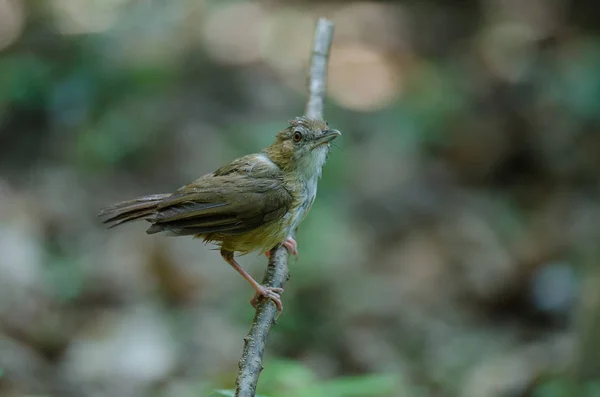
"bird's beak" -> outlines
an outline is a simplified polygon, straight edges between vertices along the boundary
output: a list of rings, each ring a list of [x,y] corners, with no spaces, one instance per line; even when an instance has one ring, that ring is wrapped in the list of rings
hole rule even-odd
[[[341,136],[341,132],[337,130],[332,129],[332,130],[325,131],[323,134],[316,139],[315,140],[313,148],[315,148],[320,145],[329,143],[336,138],[340,136]]]

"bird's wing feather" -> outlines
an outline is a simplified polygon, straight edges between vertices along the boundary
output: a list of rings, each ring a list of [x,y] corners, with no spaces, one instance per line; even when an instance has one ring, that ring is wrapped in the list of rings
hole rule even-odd
[[[232,235],[243,233],[258,227],[264,224],[281,218],[291,207],[293,198],[283,185],[283,180],[274,174],[270,175],[246,173],[238,173],[222,176],[210,175],[200,179],[182,188],[159,204],[156,214],[150,220],[153,225],[148,229],[148,233],[168,231],[183,235],[213,233],[220,233]]]

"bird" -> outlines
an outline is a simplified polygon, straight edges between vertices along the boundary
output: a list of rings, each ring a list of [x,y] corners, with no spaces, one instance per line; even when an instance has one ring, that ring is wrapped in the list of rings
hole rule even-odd
[[[301,116],[289,121],[287,127],[276,134],[274,142],[257,153],[246,155],[231,162],[170,193],[148,195],[117,203],[101,210],[97,217],[109,228],[143,219],[151,224],[146,234],[160,234],[174,236],[191,236],[216,245],[220,250],[221,257],[226,262],[251,284],[256,293],[250,302],[254,308],[262,297],[272,300],[280,314],[284,311],[281,299],[283,288],[263,286],[239,265],[234,256],[255,252],[269,256],[270,250],[280,244],[286,247],[289,253],[298,257],[297,244],[293,236],[296,229],[309,213],[317,194],[317,186],[330,151],[332,141],[341,135],[340,131],[329,128],[327,121]]]

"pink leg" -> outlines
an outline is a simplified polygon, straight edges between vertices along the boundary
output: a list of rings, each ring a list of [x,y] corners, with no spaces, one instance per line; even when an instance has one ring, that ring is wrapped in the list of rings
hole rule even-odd
[[[272,300],[281,314],[283,311],[283,307],[280,294],[283,293],[283,289],[276,287],[264,287],[256,281],[235,261],[233,252],[221,250],[221,254],[224,260],[228,263],[249,282],[256,291],[255,295],[250,302],[255,308],[259,298],[264,297]]]
[[[297,243],[294,238],[289,237],[281,244],[287,249],[290,254],[295,256],[297,260],[298,258],[298,254]],[[264,253],[267,258],[270,258],[270,251],[267,251]]]

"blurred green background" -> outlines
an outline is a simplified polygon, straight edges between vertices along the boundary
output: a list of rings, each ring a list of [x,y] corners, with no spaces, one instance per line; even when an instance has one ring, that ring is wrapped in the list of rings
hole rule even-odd
[[[258,393],[268,397],[519,397],[600,396],[600,38],[600,13],[592,0],[337,1],[77,0],[0,0],[0,396],[177,397],[227,395],[233,384],[244,337],[252,319],[251,288],[221,260],[219,253],[193,239],[146,236],[143,222],[107,232],[94,217],[101,207],[140,195],[169,192],[243,154],[259,151],[304,108],[306,75],[314,24],[319,16],[331,17],[336,27],[330,62],[326,119],[343,133],[326,164],[315,206],[297,234],[301,259],[291,263],[291,277],[283,297],[286,311],[271,335]],[[240,262],[260,279],[267,259],[248,254]]]

